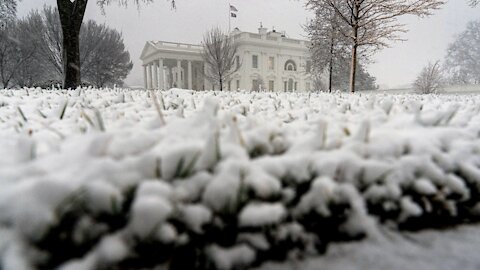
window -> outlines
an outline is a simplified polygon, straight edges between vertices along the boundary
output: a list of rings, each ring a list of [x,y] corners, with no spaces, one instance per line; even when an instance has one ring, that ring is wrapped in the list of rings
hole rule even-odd
[[[240,88],[240,80],[236,80],[236,89],[234,90],[239,90]]]
[[[288,60],[285,64],[285,70],[288,71],[295,71],[297,70],[295,62],[292,60]]]
[[[312,65],[312,61],[307,61],[306,64],[306,72],[309,73],[311,72]]]
[[[252,68],[258,68],[258,57],[257,55],[253,55],[252,58]]]
[[[269,91],[274,91],[274,83],[276,83],[272,80],[270,80],[269,83]]]
[[[228,91],[231,91],[231,81],[228,81]]]
[[[275,58],[273,57],[269,57],[269,59],[268,66],[269,70],[274,70],[275,62]]]
[[[236,56],[236,61],[235,59],[236,65],[236,70],[239,70],[240,68],[240,57],[238,56]]]
[[[310,83],[307,82],[306,85],[306,91],[311,91],[311,87],[310,89],[311,86]]]
[[[288,91],[293,91],[294,89],[294,83],[293,79],[289,79],[288,84]]]

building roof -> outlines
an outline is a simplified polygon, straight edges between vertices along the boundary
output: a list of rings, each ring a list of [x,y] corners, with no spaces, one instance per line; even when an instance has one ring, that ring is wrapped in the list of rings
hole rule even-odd
[[[278,32],[274,30],[268,32],[267,28],[259,28],[259,33],[245,32],[241,31],[237,28],[233,31],[231,33],[235,41],[242,45],[250,45],[264,47],[279,47],[293,50],[308,51],[308,41],[299,39],[288,38],[285,33]],[[141,54],[140,59],[145,60],[154,53],[161,51],[175,53],[181,53],[195,55],[199,55],[203,49],[203,45],[196,44],[180,43],[164,41],[148,41],[145,46]]]

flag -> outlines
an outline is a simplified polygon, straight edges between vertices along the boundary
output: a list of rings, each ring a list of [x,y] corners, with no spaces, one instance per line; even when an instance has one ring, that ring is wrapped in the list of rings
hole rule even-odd
[[[230,10],[234,12],[238,12],[238,10],[235,6],[231,5],[230,6]]]
[[[236,18],[237,18],[237,14],[236,14],[232,12],[231,15],[231,17]]]

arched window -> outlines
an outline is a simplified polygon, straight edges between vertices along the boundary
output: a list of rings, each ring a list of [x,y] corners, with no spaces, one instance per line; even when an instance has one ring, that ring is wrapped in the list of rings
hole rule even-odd
[[[297,69],[295,62],[292,60],[288,60],[285,64],[285,70],[288,71],[296,71]]]

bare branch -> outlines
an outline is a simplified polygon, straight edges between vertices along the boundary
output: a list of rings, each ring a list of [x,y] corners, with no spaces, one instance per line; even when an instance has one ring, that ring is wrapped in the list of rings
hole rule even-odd
[[[428,94],[437,93],[443,89],[444,83],[444,78],[440,63],[437,61],[433,63],[429,63],[421,72],[417,78],[414,83],[414,89],[416,93],[424,94]]]
[[[204,37],[203,43],[204,49],[202,53],[202,57],[207,67],[204,72],[204,76],[215,85],[218,85],[222,91],[224,84],[228,82],[233,74],[239,69],[241,64],[236,59],[238,48],[238,46],[233,39],[224,33],[221,29],[217,27],[207,32]]]
[[[400,35],[406,31],[405,26],[397,21],[399,17],[406,15],[412,15],[421,17],[431,15],[433,11],[438,9],[446,2],[443,0],[307,0],[306,6],[313,10],[331,9],[336,13],[341,22],[347,28],[341,31],[345,37],[348,37],[351,48],[352,61],[351,65],[350,86],[351,93],[355,91],[356,64],[360,49],[365,47],[363,55],[367,57],[375,52],[388,46],[388,42],[402,40]]]

